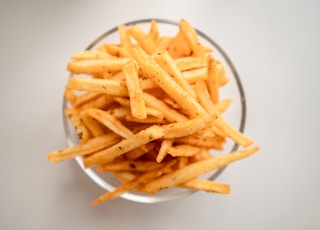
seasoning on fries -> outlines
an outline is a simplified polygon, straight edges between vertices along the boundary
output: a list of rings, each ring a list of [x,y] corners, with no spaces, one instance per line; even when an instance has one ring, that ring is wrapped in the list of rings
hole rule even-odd
[[[119,40],[118,44],[110,43],[103,44],[95,50],[86,50],[72,55],[67,67],[73,76],[69,78],[64,95],[70,105],[64,110],[79,137],[79,144],[60,150],[48,153],[47,159],[52,162],[58,162],[79,157],[83,158],[84,167],[91,167],[101,173],[110,172],[123,184],[111,191],[107,191],[91,203],[97,205],[105,201],[119,197],[124,193],[133,190],[149,194],[154,194],[173,187],[223,194],[230,194],[230,185],[201,178],[207,173],[250,156],[259,150],[259,146],[253,146],[254,140],[231,126],[223,117],[223,112],[227,110],[231,100],[220,95],[220,88],[227,84],[229,80],[223,66],[213,55],[211,49],[201,44],[196,31],[186,20],[181,19],[175,37],[162,36],[156,21],[151,21],[149,31],[145,31],[137,25],[129,26],[120,25],[118,28]],[[241,150],[214,157],[209,150],[222,151],[228,138],[240,146]]]

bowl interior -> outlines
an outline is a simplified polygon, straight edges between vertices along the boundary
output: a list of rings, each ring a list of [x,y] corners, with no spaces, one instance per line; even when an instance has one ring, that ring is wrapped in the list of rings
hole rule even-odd
[[[245,109],[246,109],[244,92],[236,69],[227,55],[217,43],[201,31],[197,30],[200,41],[203,45],[210,47],[214,50],[213,56],[223,64],[229,79],[228,84],[220,89],[221,98],[227,98],[231,99],[231,104],[223,116],[231,125],[241,131],[244,131],[245,121]],[[125,193],[120,197],[128,200],[145,203],[155,203],[177,199],[187,196],[195,192],[190,190],[176,188],[172,188],[153,195],[142,194],[134,191]],[[111,173],[99,173],[90,168],[84,168],[82,157],[77,157],[76,160],[79,165],[83,170],[94,182],[107,191],[111,191],[120,184],[112,175]],[[119,43],[117,27],[115,27],[100,36],[95,40],[86,48],[87,50],[94,49],[106,42]],[[157,21],[159,27],[160,35],[173,36],[178,32],[178,22],[176,22],[160,19],[153,19]],[[68,145],[72,146],[79,143],[78,138],[72,126],[67,117],[63,115],[64,126]],[[238,145],[233,142],[228,140],[225,145],[223,151],[212,151],[212,154],[217,155],[234,151],[238,148]],[[124,23],[128,26],[136,24],[146,31],[148,31],[152,19],[145,19]],[[222,168],[203,176],[214,181],[226,168]],[[67,107],[68,103],[64,97],[63,104],[63,109]]]

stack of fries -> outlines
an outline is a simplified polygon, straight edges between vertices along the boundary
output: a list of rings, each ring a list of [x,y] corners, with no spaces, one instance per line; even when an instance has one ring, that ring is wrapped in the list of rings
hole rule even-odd
[[[53,163],[82,156],[85,168],[91,167],[100,172],[111,172],[123,184],[113,190],[107,192],[91,203],[94,205],[115,198],[126,192],[133,190],[149,194],[154,194],[162,190],[175,187],[225,194],[231,193],[229,185],[201,178],[202,175],[247,157],[259,150],[258,146],[251,147],[253,140],[235,129],[221,116],[230,103],[230,99],[220,99],[219,88],[229,82],[222,64],[212,56],[213,50],[201,44],[196,30],[185,19],[181,19],[175,36],[160,36],[160,32],[156,21],[151,21],[148,33],[136,25],[128,26],[122,25],[118,26],[119,44],[106,43],[93,50],[88,50],[73,54],[67,68],[73,75],[68,80],[65,92],[69,105],[64,111],[78,135],[80,144],[49,153],[46,157]],[[214,157],[210,150],[222,150],[227,137],[244,148],[242,150]]]

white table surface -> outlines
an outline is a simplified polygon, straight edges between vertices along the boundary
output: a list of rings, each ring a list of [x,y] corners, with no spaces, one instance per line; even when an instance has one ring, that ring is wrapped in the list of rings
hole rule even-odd
[[[0,132],[0,201],[0,229],[174,229],[302,229],[320,229],[320,169],[319,165],[320,95],[318,91],[320,72],[320,1],[301,1],[174,1],[170,0],[152,1],[7,1],[0,1],[0,60],[0,103],[1,107]],[[230,166],[218,180],[231,184],[232,192],[229,196],[215,195],[201,192],[181,200],[153,205],[136,203],[120,199],[114,200],[93,208],[88,204],[103,191],[83,173],[74,161],[52,164],[46,160],[46,152],[66,146],[66,142],[62,124],[61,102],[67,75],[65,67],[70,55],[82,49],[103,32],[120,23],[142,18],[164,18],[174,20],[184,18],[216,40],[232,59],[241,77],[247,100],[247,117],[245,133],[255,138],[261,149],[255,156]]]

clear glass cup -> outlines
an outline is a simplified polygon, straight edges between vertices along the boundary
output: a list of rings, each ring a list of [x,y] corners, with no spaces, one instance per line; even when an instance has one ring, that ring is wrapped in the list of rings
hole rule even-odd
[[[233,64],[230,59],[220,46],[211,38],[204,33],[196,29],[199,36],[200,42],[206,46],[211,47],[214,51],[213,56],[223,64],[229,81],[227,85],[222,87],[220,93],[221,98],[231,98],[231,104],[223,116],[229,123],[242,132],[245,126],[246,106],[244,91],[238,74]],[[152,195],[145,194],[133,191],[125,193],[121,196],[121,198],[136,202],[147,203],[155,203],[173,200],[188,196],[196,192],[196,191],[179,188],[171,188]],[[98,185],[107,191],[111,191],[121,184],[120,182],[109,173],[98,173],[93,169],[84,167],[82,157],[77,157],[75,160],[86,174]],[[177,34],[178,28],[178,22],[161,19],[143,19],[124,23],[124,25],[128,26],[136,24],[148,32],[151,20],[156,20],[158,24],[160,35],[168,36]],[[85,50],[89,50],[94,49],[106,42],[120,43],[116,26],[93,41]],[[63,117],[64,127],[68,145],[72,146],[79,143],[78,138],[71,124],[63,112]],[[237,150],[238,145],[233,142],[228,140],[224,146],[224,151],[216,151],[212,150],[212,154],[219,155]],[[209,180],[214,180],[227,168],[225,167],[203,176]],[[65,98],[63,100],[63,110],[69,105]]]

